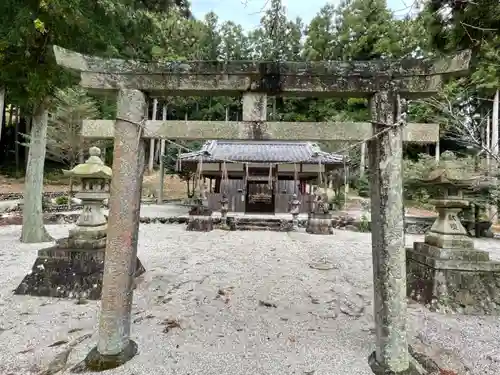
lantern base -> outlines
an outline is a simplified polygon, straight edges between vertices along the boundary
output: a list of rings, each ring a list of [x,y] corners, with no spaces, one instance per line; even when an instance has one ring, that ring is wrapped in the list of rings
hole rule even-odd
[[[186,229],[189,231],[196,231],[205,232],[212,231],[214,227],[213,220],[211,216],[197,215],[190,215],[189,218]]]
[[[472,249],[451,249],[439,248],[425,243],[415,242],[413,248],[406,248],[407,284],[407,296],[417,301],[426,304],[437,311],[473,315],[479,314],[484,315],[500,315],[500,262],[490,261],[488,252]]]
[[[380,375],[426,375],[430,373],[422,364],[410,355],[409,360],[409,366],[406,370],[395,372],[387,369],[376,360],[376,353],[372,352],[368,358],[368,363],[374,375]],[[409,348],[410,353],[412,348]]]
[[[129,343],[124,350],[120,353],[116,355],[103,355],[99,353],[97,347],[94,347],[88,354],[83,363],[83,367],[87,370],[99,371],[104,371],[116,368],[124,364],[133,358],[138,352],[138,346],[134,341],[130,340]]]
[[[307,233],[314,234],[330,235],[334,233],[333,228],[332,219],[332,215],[329,213],[311,213],[308,220],[306,230]]]
[[[77,249],[55,246],[40,250],[30,273],[26,275],[20,284],[15,290],[13,294],[47,297],[99,300],[101,296],[105,254],[105,248],[98,248]],[[146,271],[137,257],[134,278],[141,275]]]

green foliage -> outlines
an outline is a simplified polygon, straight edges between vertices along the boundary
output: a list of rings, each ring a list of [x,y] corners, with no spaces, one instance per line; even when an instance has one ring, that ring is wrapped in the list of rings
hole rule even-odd
[[[498,63],[500,55],[500,35],[499,31],[500,7],[500,2],[496,0],[461,1],[447,0],[435,0],[427,2],[424,16],[427,21],[430,38],[433,47],[440,51],[447,52],[452,52],[463,49],[471,49],[474,55],[472,80],[480,88],[498,88],[500,84],[500,67]]]
[[[359,231],[362,232],[370,232],[370,222],[369,222],[367,217],[366,214],[362,214],[360,220],[359,227]]]
[[[370,196],[370,184],[368,179],[366,176],[362,176],[364,177],[360,177],[356,182],[354,187],[357,191],[359,196],[365,198]]]
[[[111,145],[109,141],[99,141],[83,138],[81,135],[82,121],[85,119],[94,119],[99,116],[99,112],[96,102],[90,97],[86,93],[82,88],[77,86],[64,89],[57,89],[49,112],[49,125],[47,131],[46,159],[52,161],[62,164],[70,168],[75,166],[80,156],[85,154],[91,146],[103,147]],[[24,135],[28,142],[22,144],[29,148],[30,134]]]
[[[332,209],[337,210],[341,210],[344,208],[345,204],[345,195],[344,191],[340,190],[339,190],[335,192],[335,193],[331,198],[329,202],[330,205]]]
[[[67,205],[69,200],[68,196],[59,196],[57,197],[56,197],[55,201],[57,205]]]
[[[168,144],[166,146],[165,153],[163,159],[165,169],[168,174],[177,175],[183,180],[187,181],[191,180],[193,176],[193,172],[181,168],[181,171],[177,171],[178,157],[179,153],[185,152],[185,149],[195,150],[193,151],[199,150],[202,146],[201,142],[197,141],[176,141],[175,143],[184,147],[182,148],[177,146],[173,144],[172,145]]]
[[[0,84],[6,86],[9,103],[20,106],[28,116],[45,98],[57,96],[60,91],[77,83],[76,77],[56,67],[50,47],[55,44],[84,53],[161,62],[188,59],[215,60],[287,60],[291,61],[371,59],[375,58],[396,59],[412,56],[427,57],[464,48],[474,48],[474,73],[470,79],[452,81],[438,99],[442,104],[450,100],[455,107],[463,106],[465,84],[471,85],[468,96],[478,96],[481,90],[499,87],[500,38],[498,32],[499,0],[479,0],[475,3],[440,0],[428,2],[426,10],[414,18],[395,19],[384,0],[349,0],[336,5],[326,4],[306,26],[301,19],[289,19],[282,0],[271,0],[268,9],[263,12],[260,26],[248,32],[232,21],[221,22],[215,13],[209,13],[200,21],[192,18],[187,0],[101,0],[94,2],[79,0],[46,0],[38,2],[25,2],[18,0],[4,0],[0,5]],[[363,98],[342,99],[336,98],[271,98],[268,102],[270,118],[282,121],[369,121],[368,101]],[[241,120],[241,98],[176,97],[168,99],[167,119],[212,120],[226,120],[226,110],[230,121]],[[412,101],[409,107],[409,120],[420,122],[440,122],[444,138],[450,136],[449,114],[443,114],[428,102]],[[88,116],[109,119],[116,117],[115,98],[86,95],[86,100],[93,101],[96,112]],[[165,168],[173,172],[177,153],[175,148],[169,147]],[[368,181],[363,179],[357,183],[360,195],[369,195]],[[322,144],[329,151],[343,149],[345,145]],[[445,6],[450,6],[450,18],[440,16]],[[352,160],[359,160],[358,153],[348,152]],[[190,149],[201,145],[186,143]],[[52,144],[59,142],[55,133]],[[480,104],[474,103],[474,109],[480,108]],[[54,106],[61,105],[58,98]]]
[[[75,82],[74,77],[57,66],[52,55],[52,45],[58,45],[85,53],[151,60],[154,48],[163,47],[164,56],[176,55],[183,49],[193,45],[194,36],[188,33],[192,30],[191,21],[185,19],[181,11],[172,4],[171,9],[163,9],[159,13],[157,5],[146,9],[140,1],[128,0],[105,0],[94,2],[79,0],[55,0],[36,2],[28,2],[17,0],[6,0],[1,2],[0,13],[0,84],[6,86],[11,103],[19,104],[26,108],[35,108],[46,98],[52,96],[58,88],[63,88]]]

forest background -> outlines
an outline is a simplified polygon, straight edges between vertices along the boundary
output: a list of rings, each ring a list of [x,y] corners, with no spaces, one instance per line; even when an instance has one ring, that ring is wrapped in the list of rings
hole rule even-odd
[[[469,158],[498,158],[498,138],[491,124],[498,126],[498,109],[493,100],[500,86],[500,2],[493,0],[462,1],[436,0],[408,4],[409,9],[421,9],[404,17],[396,17],[388,8],[385,0],[348,0],[336,5],[326,3],[309,23],[305,24],[300,18],[290,19],[281,0],[271,0],[262,12],[260,25],[250,31],[230,21],[220,22],[215,13],[207,13],[203,19],[193,17],[189,2],[184,0],[100,0],[92,2],[81,0],[5,0],[0,7],[0,87],[5,103],[1,117],[0,165],[3,176],[23,178],[28,165],[30,140],[46,142],[46,163],[41,162],[46,182],[64,182],[60,175],[61,167],[71,167],[84,158],[90,144],[79,136],[81,120],[87,118],[113,119],[116,111],[114,98],[92,95],[77,87],[77,78],[56,66],[51,53],[53,44],[88,54],[163,62],[175,60],[262,60],[281,61],[403,59],[408,57],[431,58],[469,48],[474,53],[470,76],[450,82],[439,96],[429,101],[411,101],[409,107],[408,122],[438,122],[441,127],[440,151],[450,150]],[[368,102],[364,99],[278,98],[269,101],[268,117],[280,121],[369,121]],[[237,120],[241,113],[241,97],[169,97],[159,108],[166,105],[167,119],[214,120]],[[406,170],[416,174],[429,159],[421,155],[435,153],[432,146],[405,145]],[[349,152],[352,161],[350,184],[359,190],[367,189],[367,179],[359,177],[360,148],[352,148]],[[178,147],[167,147],[167,167],[172,173]],[[325,150],[334,152],[345,148],[346,143],[322,143]],[[100,144],[107,150],[106,163],[112,163],[112,144]],[[189,149],[198,149],[202,142],[177,142]],[[421,190],[409,192],[411,198],[423,200]],[[49,112],[48,128],[39,127],[44,121],[45,110]]]

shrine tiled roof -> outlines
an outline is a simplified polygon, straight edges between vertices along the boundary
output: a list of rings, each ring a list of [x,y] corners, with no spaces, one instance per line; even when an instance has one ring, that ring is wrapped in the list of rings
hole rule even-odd
[[[200,150],[193,152],[180,154],[179,159],[183,161],[198,161],[201,155],[203,162],[215,162],[229,160],[239,162],[293,163],[332,164],[339,164],[344,163],[344,156],[322,151],[317,143],[312,142],[260,141],[240,141],[212,140],[206,142]]]

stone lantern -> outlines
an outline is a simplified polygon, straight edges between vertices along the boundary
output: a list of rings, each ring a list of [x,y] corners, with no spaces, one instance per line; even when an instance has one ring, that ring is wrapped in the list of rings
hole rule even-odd
[[[327,201],[328,199],[326,193],[320,193],[319,189],[316,189],[314,193],[314,197],[312,206],[312,210],[309,215],[306,231],[307,233],[316,234],[333,234],[332,216],[329,210],[329,205]]]
[[[221,213],[221,221],[222,225],[227,226],[227,213],[229,209],[229,201],[227,197],[226,193],[223,193],[220,201],[221,207],[220,211]]]
[[[81,181],[81,189],[76,195],[77,198],[81,199],[83,207],[82,213],[76,223],[76,227],[70,230],[69,240],[75,243],[69,243],[70,246],[74,244],[85,244],[94,248],[105,247],[107,222],[102,206],[104,200],[109,198],[110,190],[110,182],[112,175],[112,171],[110,167],[106,166],[100,157],[101,152],[99,148],[92,146],[89,150],[90,158],[84,163],[78,165],[71,170],[63,170],[63,174]]]
[[[100,158],[100,149],[92,146],[89,151],[90,156],[88,160],[72,169],[63,173],[81,181],[81,189],[76,196],[82,200],[83,208],[74,228],[70,229],[68,237],[57,240],[55,246],[39,250],[37,258],[31,272],[27,275],[16,289],[14,293],[50,297],[100,299],[105,256],[106,242],[107,219],[102,208],[103,200],[109,198],[112,173],[111,168],[105,165]],[[138,258],[136,263],[135,278],[146,271]]]
[[[292,215],[292,230],[297,232],[298,228],[298,217],[300,213],[300,210],[301,202],[298,198],[297,194],[294,193],[290,202],[289,201],[290,208],[290,212]]]
[[[195,200],[195,204],[191,208],[189,212],[189,217],[188,222],[186,228],[189,231],[209,231],[213,230],[212,210],[208,207],[207,188],[206,184],[201,184],[199,194]]]
[[[431,201],[435,206],[439,215],[422,242],[415,242],[413,248],[406,249],[407,277],[407,295],[423,303],[434,305],[442,310],[474,314],[500,314],[500,263],[490,261],[488,252],[475,249],[473,239],[469,237],[458,216],[459,212],[470,203],[463,198],[463,189],[473,186],[479,178],[458,162],[451,152],[442,153],[442,162],[420,181],[424,184],[436,187],[440,190],[440,197]]]
[[[438,212],[438,217],[425,237],[425,243],[442,248],[451,249],[474,249],[474,244],[473,239],[469,237],[458,216],[461,211],[469,206],[469,202],[463,198],[463,190],[474,185],[478,178],[469,172],[461,165],[456,160],[453,153],[448,151],[442,154],[442,162],[425,177],[420,181],[425,185],[434,186],[440,191],[441,197],[430,201],[435,207]]]

